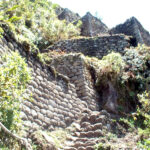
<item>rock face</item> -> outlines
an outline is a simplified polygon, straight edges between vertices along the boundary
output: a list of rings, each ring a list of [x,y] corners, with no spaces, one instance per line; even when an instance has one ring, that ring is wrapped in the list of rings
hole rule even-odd
[[[57,16],[61,14],[64,10],[65,9],[59,6],[55,9],[55,12]]]
[[[117,92],[114,87],[110,81],[108,81],[107,85],[103,90],[103,95],[102,93],[103,96],[102,97],[104,102],[102,103],[104,103],[104,107],[108,112],[117,113],[117,106],[118,108],[117,100],[118,96]]]
[[[150,36],[149,32],[145,30],[138,20],[134,17],[133,17],[129,19],[124,23],[119,25],[118,25],[114,28],[110,30],[110,33],[113,34],[117,34],[122,33],[126,35],[133,36],[134,40],[133,38],[133,41],[135,45],[135,47],[138,43],[143,44],[145,44],[149,46],[150,46]]]
[[[66,20],[67,23],[73,22],[79,20],[80,18],[80,16],[76,13],[74,13],[67,8],[64,9],[60,11],[62,12],[60,14],[59,12],[58,19],[62,20]]]
[[[105,24],[101,22],[102,21],[92,15],[88,12],[86,15],[81,18],[82,24],[81,31],[81,35],[84,36],[88,36],[92,37],[90,36],[95,36],[103,34],[107,34],[108,32],[108,28]]]

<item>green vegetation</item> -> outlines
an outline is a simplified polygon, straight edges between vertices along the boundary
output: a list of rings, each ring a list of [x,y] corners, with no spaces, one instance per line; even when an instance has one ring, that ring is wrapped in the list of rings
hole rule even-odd
[[[11,52],[13,53],[6,54],[0,58],[0,62],[3,62],[0,66],[0,122],[8,129],[13,133],[18,133],[21,129],[21,124],[22,122],[20,116],[20,105],[22,101],[22,100],[30,98],[29,97],[29,95],[25,94],[25,90],[28,82],[29,82],[31,78],[30,71],[26,64],[24,59],[17,53],[15,52]],[[15,140],[10,138],[10,136],[6,134],[3,130],[0,130],[0,147],[7,147],[11,149],[16,144],[12,145],[14,144]]]
[[[113,52],[111,53],[106,56],[104,56],[100,61],[99,59],[94,57],[95,58],[91,57],[86,57],[86,59],[85,59],[87,64],[89,65],[87,66],[94,68],[96,72],[96,85],[98,86],[100,83],[105,82],[108,80],[117,80],[120,76],[121,78],[125,65],[125,64],[124,60],[123,60],[121,55],[118,53]]]
[[[104,88],[99,88],[103,85],[107,85],[108,81],[110,81],[118,92],[118,111],[121,113],[127,114],[128,117],[122,118],[120,121],[125,123],[128,127],[130,132],[138,129],[138,133],[141,138],[138,144],[140,148],[147,150],[150,146],[150,99],[149,86],[150,80],[149,76],[150,72],[150,48],[143,45],[139,45],[137,48],[133,49],[127,49],[125,52],[124,56],[120,56],[122,55],[113,52],[105,56],[100,60],[96,58],[94,58],[86,57],[86,64],[88,65],[89,69],[94,68],[95,72],[94,74],[96,79],[95,86],[100,89],[102,93],[103,89]],[[101,144],[98,145],[99,149],[101,149]]]
[[[63,149],[63,145],[66,140],[67,136],[69,135],[69,131],[68,130],[58,129],[56,130],[51,132],[47,132],[49,131],[44,132],[40,130],[36,131],[32,133],[33,139],[33,149],[38,150],[36,149],[40,150],[47,149],[49,144],[50,146],[51,144],[51,149],[53,144],[54,147],[56,147],[56,149]]]
[[[3,22],[7,23],[16,34],[16,36],[19,40],[20,41],[25,41],[31,45],[35,46],[41,49],[45,48],[56,41],[64,39],[66,39],[78,36],[80,33],[79,26],[82,25],[80,21],[76,26],[72,23],[67,24],[64,19],[64,21],[59,21],[55,13],[55,9],[59,6],[55,4],[53,4],[47,0],[6,0],[8,1],[3,0],[0,4],[0,9],[2,10],[0,14],[0,22],[3,23]],[[1,27],[0,29],[0,33],[4,32],[3,31]]]
[[[129,127],[129,131],[138,130],[140,138],[137,144],[141,149],[146,150],[150,148],[150,88],[149,90],[150,82],[150,48],[140,44],[137,48],[126,50],[124,56],[122,56],[118,53],[112,52],[100,60],[96,58],[84,57],[84,59],[89,70],[94,70],[95,86],[99,91],[103,90],[103,85],[107,85],[109,80],[118,93],[118,112],[126,113],[128,117],[120,119],[120,122],[124,122]],[[76,26],[72,23],[67,24],[65,21],[59,21],[55,13],[55,10],[58,6],[47,0],[3,0],[0,4],[0,37],[2,37],[5,31],[2,26],[6,24],[15,35],[17,40],[23,44],[29,46],[29,50],[39,49],[41,50],[57,41],[76,37],[80,35],[79,27],[81,23],[80,21]],[[29,98],[29,95],[25,94],[26,85],[31,79],[30,71],[27,66],[24,59],[21,58],[18,53],[12,52],[1,57],[0,60],[1,64],[0,65],[0,122],[13,133],[17,134],[21,131],[20,106],[22,100]],[[20,145],[8,135],[0,128],[0,149],[17,149]],[[62,130],[58,130],[49,134],[53,139],[55,141],[56,147],[61,148],[62,144],[66,140],[67,132]],[[54,51],[50,53],[38,53],[37,57],[39,58],[41,62],[50,64],[52,59],[64,55],[64,52],[56,52]],[[103,143],[99,143],[95,148],[97,150],[106,149],[110,149],[110,145],[104,145]],[[117,138],[114,134],[110,133],[105,137],[109,140],[112,138]],[[58,74],[55,69],[51,68],[52,71],[55,76]]]
[[[106,144],[100,143],[96,145],[95,144],[95,148],[94,146],[95,150],[109,150],[114,149],[116,148],[112,148],[110,144]]]
[[[66,130],[59,129],[55,131],[49,133],[48,135],[51,136],[55,144],[56,148],[63,148],[62,145],[63,143],[64,145],[64,141],[65,142],[67,137],[69,134],[70,133]]]

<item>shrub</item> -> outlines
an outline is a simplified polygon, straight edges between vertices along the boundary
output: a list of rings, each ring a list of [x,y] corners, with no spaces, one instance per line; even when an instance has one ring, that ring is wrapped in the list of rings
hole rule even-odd
[[[113,52],[111,53],[106,56],[105,56],[100,60],[96,58],[91,58],[87,57],[86,60],[90,67],[93,67],[96,71],[96,76],[97,80],[96,81],[96,85],[100,85],[98,84],[102,81],[105,82],[105,80],[116,80],[122,75],[125,65],[125,64],[124,60],[123,60],[121,55],[118,53]]]
[[[19,1],[13,0],[9,0],[7,1],[3,1],[0,7],[1,7],[2,12],[3,16],[2,20],[12,25],[17,36],[18,36],[19,40],[26,39],[31,43],[34,44],[41,49],[45,49],[48,45],[53,43],[59,40],[70,38],[76,36],[80,34],[79,26],[81,25],[80,21],[76,26],[72,23],[67,24],[65,21],[60,21],[57,17],[55,13],[55,10],[57,6],[56,4],[52,4],[50,1],[46,0],[33,0],[35,1],[29,0],[17,0]]]
[[[0,60],[1,64],[0,65],[0,122],[8,129],[14,133],[18,132],[19,131],[21,127],[20,108],[21,103],[23,99],[29,98],[29,95],[25,94],[25,90],[28,82],[31,80],[30,71],[26,64],[24,59],[19,56],[19,54],[15,52],[11,52],[10,54],[6,54],[1,57]],[[5,145],[8,141],[7,137],[1,130],[0,132],[0,139],[5,141]]]

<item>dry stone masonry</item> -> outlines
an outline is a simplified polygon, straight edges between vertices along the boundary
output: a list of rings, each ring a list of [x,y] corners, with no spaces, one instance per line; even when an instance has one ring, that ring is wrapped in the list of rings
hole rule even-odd
[[[76,13],[74,13],[67,8],[63,9],[58,15],[58,19],[62,20],[66,20],[67,23],[74,22],[80,19],[80,16]],[[58,10],[57,11],[58,13]]]
[[[111,51],[115,51],[118,52],[123,53],[125,48],[130,46],[130,41],[128,37],[124,35],[115,35],[111,36],[102,36],[91,38],[72,39],[70,40],[60,41],[56,43],[52,46],[49,47],[48,50],[60,50],[64,51],[68,53],[73,52],[80,52],[84,54],[85,55],[92,56],[96,57],[101,58],[106,55]]]
[[[114,28],[110,30],[110,33],[113,34],[118,34],[122,33],[126,35],[133,36],[133,37],[135,40],[133,41],[135,44],[136,47],[138,43],[142,44],[146,44],[146,45],[150,46],[150,36],[149,32],[145,30],[138,20],[134,17],[133,17],[129,19],[124,23],[119,25],[118,25]]]
[[[7,37],[1,39],[0,45],[0,49],[2,52],[7,51],[5,52],[12,51],[18,51],[22,56],[26,58],[27,63],[32,70],[32,76],[33,78],[31,82],[28,87],[27,92],[32,94],[33,100],[30,101],[26,100],[22,107],[22,117],[26,126],[33,129],[38,128],[47,129],[51,131],[58,127],[64,128],[68,126],[75,120],[78,118],[84,108],[88,108],[95,111],[99,109],[99,96],[95,89],[91,79],[90,78],[90,73],[87,68],[84,60],[81,54],[72,54],[64,56],[61,58],[53,61],[51,66],[47,66],[40,62],[34,54],[28,54],[21,44],[18,43],[14,40]]]
[[[96,91],[93,80],[91,76],[91,74],[87,67],[87,65],[82,54],[78,53],[76,54],[72,54],[61,56],[53,60],[51,64],[59,73],[66,75],[70,79],[70,83],[74,84],[76,88],[76,91],[77,95],[80,99],[82,101],[86,104],[86,107],[93,111],[98,110],[99,110],[99,103],[100,99],[99,95]]]
[[[91,71],[89,67],[86,62],[85,55],[90,56],[94,56],[100,58],[106,55],[111,51],[119,52],[119,53],[123,54],[126,47],[132,46],[131,37],[123,35],[124,34],[109,35],[85,38],[67,40],[58,42],[51,46],[45,51],[48,52],[52,50],[60,51],[64,51],[67,53],[56,57],[52,59],[50,65],[42,63],[38,58],[36,52],[32,53],[25,45],[19,43],[13,36],[12,32],[5,31],[4,37],[0,39],[0,54],[7,52],[13,51],[17,51],[25,58],[28,65],[32,71],[32,80],[28,86],[26,93],[32,93],[32,97],[33,99],[25,101],[22,105],[22,118],[24,121],[24,125],[28,128],[30,133],[33,133],[33,130],[38,129],[52,131],[58,128],[65,128],[69,127],[73,123],[77,121],[78,127],[71,137],[67,139],[70,144],[63,145],[65,150],[94,150],[94,145],[98,143],[103,141],[102,137],[106,135],[108,131],[109,132],[114,133],[114,131],[121,136],[123,132],[119,130],[120,126],[119,124],[115,124],[112,119],[110,114],[103,110],[101,111],[102,98],[101,94],[96,89],[94,83],[94,79]],[[127,147],[127,149],[132,149],[134,144],[133,140],[131,140],[131,146]],[[119,148],[122,148],[124,142],[122,139],[122,142]],[[138,33],[142,35],[142,31]],[[57,11],[63,11],[62,9]],[[144,37],[145,35],[141,36]]]
[[[123,125],[122,124],[116,121],[115,123],[114,118],[116,118],[116,117],[104,110],[97,112],[99,111],[94,111],[84,110],[81,117],[80,118],[78,124],[74,124],[75,128],[75,131],[71,134],[73,135],[69,136],[66,142],[66,147],[65,144],[63,150],[95,150],[95,148],[96,144],[100,143],[104,144],[102,148],[100,149],[113,150],[119,150],[138,149],[134,141],[134,138],[127,134],[126,137],[126,142],[123,140],[126,132],[128,131],[123,127]],[[117,137],[112,136],[116,135],[118,136],[118,140]],[[135,134],[134,136],[137,138]],[[125,143],[128,142],[128,144]]]
[[[85,16],[84,16],[80,19],[82,22],[81,31],[81,35],[84,36],[91,37],[100,35],[104,34],[108,34],[108,30],[109,30],[107,26],[99,19],[98,18],[93,16],[90,12],[87,12]]]

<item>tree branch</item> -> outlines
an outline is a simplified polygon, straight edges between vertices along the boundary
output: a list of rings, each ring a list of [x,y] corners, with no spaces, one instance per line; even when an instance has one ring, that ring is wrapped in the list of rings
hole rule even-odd
[[[26,150],[32,150],[32,148],[28,141],[26,140],[28,139],[22,138],[12,133],[0,122],[0,126],[3,130],[3,131],[9,135],[17,140],[23,145],[25,146]]]

